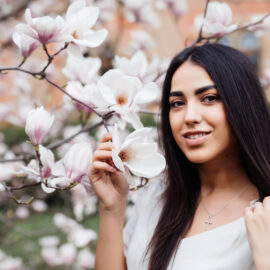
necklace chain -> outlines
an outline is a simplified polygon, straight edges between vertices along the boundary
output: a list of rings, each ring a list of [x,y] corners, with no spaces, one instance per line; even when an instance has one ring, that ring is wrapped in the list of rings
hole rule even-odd
[[[210,213],[209,211],[204,204],[202,200],[201,199],[201,204],[205,211],[207,212],[208,216],[207,220],[204,222],[206,225],[206,230],[208,229],[209,225],[214,224],[211,221],[213,217],[214,217],[221,213],[229,204],[238,199],[247,191],[251,184],[249,183],[237,196],[230,200],[221,208],[215,213]]]

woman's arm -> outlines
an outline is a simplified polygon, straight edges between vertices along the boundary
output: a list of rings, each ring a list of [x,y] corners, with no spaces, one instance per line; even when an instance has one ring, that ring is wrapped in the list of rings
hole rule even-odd
[[[122,209],[119,209],[119,211],[111,212],[112,211],[101,210],[100,214],[99,235],[97,248],[96,253],[96,257],[95,270],[126,270],[126,264],[124,254],[123,231],[125,206],[126,202],[124,202]]]
[[[124,220],[127,196],[129,190],[129,186],[122,172],[117,170],[114,166],[112,160],[111,152],[114,146],[111,141],[112,137],[108,132],[101,138],[98,148],[94,154],[91,168],[89,172],[89,178],[95,192],[99,199],[99,208],[100,218],[98,242],[96,253],[95,270],[125,270],[126,266],[124,254],[123,233]]]
[[[255,270],[270,270],[270,197],[266,197],[263,202],[256,202],[254,209],[250,208],[251,207],[246,208],[245,213],[245,220],[248,236],[249,241],[253,256]]]

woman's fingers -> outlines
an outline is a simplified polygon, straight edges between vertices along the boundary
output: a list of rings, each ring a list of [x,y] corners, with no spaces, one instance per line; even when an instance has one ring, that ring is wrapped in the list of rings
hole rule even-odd
[[[112,135],[109,133],[105,133],[101,138],[99,142],[100,143],[108,142],[108,141],[112,140]]]
[[[93,161],[92,171],[91,169],[92,173],[94,173],[102,171],[109,172],[109,173],[116,172],[116,169],[108,164],[108,163],[100,161],[95,161],[94,163]],[[91,175],[91,172],[90,173]]]
[[[98,150],[112,150],[114,147],[113,143],[109,141],[107,142],[99,143],[98,148]]]
[[[95,150],[93,157],[93,161],[100,160],[98,161],[111,160],[112,156],[111,151],[101,150],[97,150],[96,152]]]

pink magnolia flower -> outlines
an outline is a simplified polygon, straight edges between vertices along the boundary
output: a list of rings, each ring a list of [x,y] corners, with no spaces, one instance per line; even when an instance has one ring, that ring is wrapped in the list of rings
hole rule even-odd
[[[47,16],[32,18],[30,9],[26,9],[25,16],[26,24],[18,24],[16,27],[17,31],[22,33],[37,40],[42,44],[46,44],[54,42],[68,42],[72,40],[72,38],[67,31],[67,27],[65,21],[60,15],[54,18]]]
[[[196,21],[197,27],[200,27],[203,22],[203,33],[213,34],[217,37],[221,37],[222,35],[232,31],[238,26],[235,24],[231,25],[232,19],[232,13],[231,9],[227,3],[222,3],[214,1],[209,3],[208,6],[205,19],[199,19],[199,17],[196,18],[197,22]]]
[[[53,166],[52,171],[53,177],[48,180],[48,185],[53,188],[59,187],[63,188],[67,188],[69,186],[74,183],[80,183],[84,177],[87,177],[90,168],[92,157],[92,147],[90,143],[83,142],[79,142],[72,145],[67,152],[64,157],[60,160]]]
[[[21,55],[25,58],[29,57],[35,49],[39,47],[40,46],[40,42],[37,40],[20,32],[15,32],[12,37],[15,44],[19,47]]]
[[[40,200],[34,200],[31,205],[34,211],[39,212],[41,213],[46,211],[48,207],[46,203],[44,201]]]
[[[66,21],[69,32],[72,36],[72,42],[78,45],[89,47],[96,47],[100,45],[105,39],[107,37],[108,31],[104,29],[99,30],[95,31],[91,29],[97,21],[99,14],[99,8],[91,6],[87,6],[86,0],[78,0],[71,4],[68,9],[66,13]]]
[[[29,112],[26,120],[25,131],[26,133],[29,137],[32,143],[32,144],[37,145],[41,144],[45,136],[46,136],[50,129],[52,125],[54,120],[54,116],[53,116],[42,107],[33,110]]]

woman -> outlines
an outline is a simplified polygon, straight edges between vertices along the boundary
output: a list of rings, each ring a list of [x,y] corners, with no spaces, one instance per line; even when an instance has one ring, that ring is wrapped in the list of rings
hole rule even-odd
[[[123,175],[112,166],[110,152],[113,147],[110,133],[103,137],[95,154],[89,176],[100,201],[100,227],[96,258],[96,270],[123,269],[163,270],[168,269],[201,270],[218,269],[249,270],[254,269],[259,270],[270,269],[270,198],[270,156],[270,116],[266,100],[252,65],[244,55],[233,48],[214,44],[187,48],[173,59],[168,69],[163,89],[161,121],[162,138],[167,166],[165,178],[155,182],[144,189],[139,196],[133,215],[126,226],[123,239],[123,227],[128,187]]]

